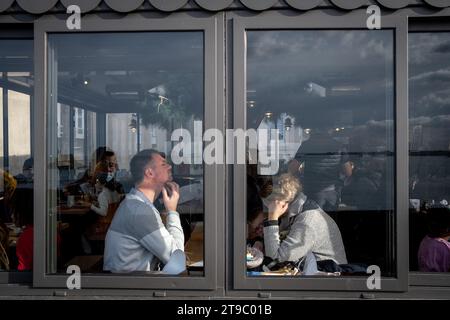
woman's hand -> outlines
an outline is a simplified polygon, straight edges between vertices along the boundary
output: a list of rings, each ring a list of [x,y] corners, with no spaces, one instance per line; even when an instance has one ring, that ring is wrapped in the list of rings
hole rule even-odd
[[[288,202],[279,200],[272,200],[268,205],[268,209],[269,211],[268,216],[268,220],[277,220],[287,211],[288,207]]]

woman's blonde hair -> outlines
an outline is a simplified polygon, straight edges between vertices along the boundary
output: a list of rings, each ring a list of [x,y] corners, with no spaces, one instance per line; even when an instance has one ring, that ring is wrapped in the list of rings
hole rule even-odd
[[[284,173],[277,177],[271,184],[267,184],[262,187],[260,195],[268,201],[278,200],[281,201],[291,202],[296,198],[297,193],[302,191],[302,187],[300,181],[293,175],[288,173]]]

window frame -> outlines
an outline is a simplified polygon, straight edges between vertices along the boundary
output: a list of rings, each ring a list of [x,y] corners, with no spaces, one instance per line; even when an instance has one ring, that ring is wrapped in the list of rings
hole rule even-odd
[[[61,19],[54,15],[42,17],[35,22],[35,72],[36,76],[35,97],[35,133],[36,143],[42,147],[35,150],[35,181],[41,188],[35,190],[35,217],[33,286],[40,287],[66,288],[66,281],[69,275],[61,274],[46,274],[46,266],[48,258],[46,233],[50,231],[49,238],[53,238],[54,244],[56,230],[50,230],[47,224],[47,165],[48,161],[47,148],[47,138],[49,133],[47,116],[49,95],[48,91],[52,84],[48,84],[48,53],[48,33],[116,32],[195,31],[203,31],[204,43],[204,129],[216,127],[223,130],[223,91],[218,90],[219,86],[223,86],[221,66],[223,65],[223,58],[219,51],[223,45],[217,39],[223,38],[222,14],[212,14],[208,13],[192,15],[188,13],[174,13],[161,19],[161,14],[148,15],[144,17],[134,12],[122,18],[104,19],[101,15],[91,14],[82,17],[82,30],[67,30],[65,16]],[[216,250],[218,242],[223,242],[218,226],[224,215],[224,194],[214,190],[216,185],[225,183],[224,172],[217,167],[204,165],[204,201],[204,222],[206,227],[204,233],[204,258],[205,268],[203,277],[191,276],[182,277],[164,276],[137,276],[98,274],[81,274],[81,288],[111,288],[177,290],[217,290],[221,265],[220,253]]]
[[[409,38],[409,34],[414,33],[448,33],[450,36],[450,23],[444,21],[444,19],[439,16],[435,16],[431,18],[422,17],[417,19],[409,19],[408,28],[408,40]],[[409,280],[410,286],[425,286],[446,287],[450,287],[450,273],[437,273],[414,271],[409,271]],[[408,101],[408,111],[409,109],[409,99]],[[409,41],[408,43],[408,51],[409,49]],[[408,121],[409,123],[409,116]]]
[[[407,78],[408,64],[406,60],[407,48],[407,17],[397,12],[385,16],[382,11],[382,29],[392,29],[394,34],[394,59],[395,103],[394,107],[395,131],[395,175],[394,180],[396,184],[394,226],[393,243],[396,264],[396,278],[381,278],[381,291],[408,291],[408,153]],[[348,13],[336,14],[335,10],[324,9],[317,11],[313,10],[302,14],[290,10],[282,11],[267,11],[256,15],[244,15],[232,14],[233,36],[232,70],[233,74],[233,129],[246,128],[246,30],[328,30],[367,29],[366,22],[368,16],[365,9],[354,10]],[[233,261],[233,288],[239,290],[298,290],[371,291],[367,288],[366,277],[325,278],[321,277],[308,278],[276,277],[247,277],[245,263],[245,228],[246,222],[244,213],[246,206],[246,170],[244,165],[234,165],[233,170],[233,226],[234,230]]]

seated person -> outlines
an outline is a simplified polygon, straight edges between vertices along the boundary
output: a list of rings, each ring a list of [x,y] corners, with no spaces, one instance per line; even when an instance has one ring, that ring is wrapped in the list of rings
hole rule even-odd
[[[8,255],[9,241],[9,231],[6,225],[0,220],[0,271],[9,270],[9,259]]]
[[[263,235],[264,237],[263,228],[263,223],[266,217],[265,213],[261,210],[256,210],[247,215],[247,245],[255,248],[264,253]]]
[[[418,258],[419,270],[423,272],[450,272],[450,245],[449,241],[450,237],[450,208],[446,207],[442,207],[440,208],[431,208],[427,210],[428,229],[428,233],[421,242],[418,252]]]
[[[18,265],[17,269],[20,271],[28,271],[33,269],[33,244],[34,240],[33,236],[34,232],[33,218],[34,202],[33,189],[27,188],[18,188],[14,194],[12,201],[14,222],[16,226],[22,228],[22,232],[17,240],[16,247],[16,254],[18,261]],[[61,238],[58,229],[57,236],[57,255],[60,256]]]
[[[97,199],[97,203],[91,205],[91,209],[96,213],[101,216],[106,217],[108,213],[108,208],[112,205],[116,204],[121,201],[121,196],[117,190],[116,184],[111,180],[105,167],[100,163],[97,167],[94,174],[94,182],[95,187],[99,192]]]
[[[317,261],[330,259],[334,261],[338,264],[346,264],[347,262],[345,251],[340,231],[334,220],[317,205],[314,201],[310,200],[302,193],[302,188],[298,179],[294,176],[290,174],[283,174],[274,181],[272,188],[272,192],[266,197],[263,200],[268,208],[268,220],[264,222],[264,235],[265,255],[270,258],[279,262],[292,261],[298,261],[312,251]],[[282,233],[286,234],[285,239],[280,239]]]
[[[18,266],[17,268],[19,271],[32,270],[33,266],[33,200],[33,189],[17,189],[15,193],[13,201],[14,211],[13,216],[14,214],[15,225],[22,228],[22,232],[17,240],[16,247],[16,254],[18,261]]]
[[[32,157],[27,159],[26,159],[23,164],[22,173],[18,174],[15,178],[16,179],[18,184],[22,187],[26,186],[27,187],[33,187],[33,175],[34,177],[33,169],[34,161]]]
[[[266,216],[263,210],[263,204],[258,192],[256,185],[251,177],[247,177],[247,246],[255,247],[263,253],[263,223]]]
[[[16,189],[17,183],[14,177],[4,170],[0,169],[0,270],[10,270],[10,263],[8,255],[9,247],[9,230],[5,223],[11,222],[12,220],[11,214],[12,210],[11,205],[11,200],[13,196]]]
[[[131,160],[130,169],[135,186],[121,203],[114,217],[106,235],[104,257],[104,270],[114,272],[153,271],[159,270],[159,262],[166,264],[177,250],[184,251],[184,235],[179,216],[176,210],[179,198],[179,186],[172,181],[171,166],[167,163],[164,154],[151,149],[139,151]],[[162,191],[163,203],[168,213],[164,224],[159,212],[154,205],[155,200]]]

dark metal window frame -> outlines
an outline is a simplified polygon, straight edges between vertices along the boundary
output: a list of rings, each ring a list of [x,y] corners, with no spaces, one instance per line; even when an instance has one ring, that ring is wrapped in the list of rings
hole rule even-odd
[[[408,30],[409,33],[446,33],[450,34],[450,24],[446,22],[439,16],[433,15],[432,17],[426,18],[421,17],[421,18],[416,19],[413,17],[409,19]],[[450,273],[430,273],[414,271],[410,271],[409,275],[409,279],[410,285],[415,286],[425,286],[446,287],[450,287]]]
[[[408,145],[407,86],[407,62],[405,58],[407,53],[407,17],[398,12],[387,15],[382,15],[382,29],[392,29],[394,33],[395,81],[395,149],[396,153],[395,166],[396,177],[395,218],[394,251],[397,264],[396,271],[397,278],[381,278],[381,291],[408,291],[408,285]],[[366,24],[367,14],[365,9],[342,14],[337,14],[335,10],[310,11],[304,14],[290,11],[268,11],[256,15],[234,13],[229,16],[233,27],[233,114],[234,128],[246,128],[246,115],[245,111],[246,91],[246,30],[328,30],[367,29]],[[246,223],[244,214],[246,206],[246,170],[244,165],[235,165],[233,169],[233,231],[234,236],[233,257],[233,288],[239,290],[316,290],[369,291],[366,283],[367,277],[352,277],[338,278],[316,277],[312,278],[246,277],[245,254],[245,227]]]
[[[4,146],[4,156],[3,166],[8,166],[7,159],[9,155],[8,150],[9,141],[8,136],[8,90],[11,89],[18,92],[30,95],[30,122],[31,126],[30,131],[30,135],[31,155],[34,151],[33,120],[34,109],[33,102],[34,99],[32,90],[27,90],[27,88],[23,88],[19,85],[10,82],[6,79],[4,74],[1,82],[8,87],[1,87],[0,90],[3,90],[3,117],[3,132]],[[0,40],[33,40],[33,29],[32,25],[23,23],[18,23],[12,19],[6,19],[6,21],[0,21]],[[0,271],[0,284],[14,283],[15,284],[26,284],[32,282],[32,271],[20,271],[14,270],[12,271]]]
[[[35,22],[35,72],[36,76],[35,95],[35,129],[36,143],[41,147],[35,150],[35,182],[41,187],[35,190],[35,217],[33,286],[41,287],[66,288],[66,282],[69,275],[59,274],[47,274],[46,267],[50,257],[47,248],[50,243],[55,244],[55,230],[49,228],[48,222],[47,193],[47,165],[48,161],[47,150],[47,140],[49,132],[47,115],[48,109],[48,94],[51,86],[48,82],[48,33],[74,33],[66,28],[66,16],[44,16]],[[216,40],[223,38],[222,14],[204,14],[174,13],[169,16],[156,15],[143,17],[138,14],[130,14],[121,19],[105,19],[98,15],[87,15],[82,17],[82,29],[76,33],[91,32],[109,32],[202,31],[204,36],[204,129],[213,128],[223,129],[223,92],[216,89],[221,85],[223,58],[220,53],[223,45]],[[205,179],[204,252],[205,271],[203,277],[142,276],[101,274],[81,274],[81,288],[119,288],[177,290],[217,290],[219,279],[218,275],[222,258],[217,250],[218,243],[222,243],[221,232],[218,227],[223,217],[224,194],[216,189],[216,185],[224,185],[225,181],[223,171],[216,166],[204,166]]]

